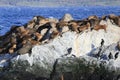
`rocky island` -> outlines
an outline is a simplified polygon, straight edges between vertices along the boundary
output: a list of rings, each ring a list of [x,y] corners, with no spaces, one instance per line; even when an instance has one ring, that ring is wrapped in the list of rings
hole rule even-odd
[[[0,79],[3,80],[57,80],[119,80],[120,78],[120,24],[120,16],[119,16],[112,14],[99,17],[95,15],[89,16],[88,18],[80,20],[74,20],[72,16],[70,14],[66,14],[60,19],[50,18],[46,18],[42,16],[34,16],[32,20],[22,26],[12,26],[10,30],[5,35],[1,36],[0,37],[0,68],[1,66],[0,73]]]

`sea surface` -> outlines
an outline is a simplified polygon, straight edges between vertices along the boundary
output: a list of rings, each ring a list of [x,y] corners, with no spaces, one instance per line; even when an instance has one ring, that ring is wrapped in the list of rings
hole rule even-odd
[[[82,6],[78,7],[57,7],[53,8],[52,6],[52,8],[46,7],[0,7],[0,35],[4,35],[11,27],[13,25],[22,25],[26,23],[34,17],[34,16],[39,15],[46,17],[46,18],[53,17],[60,19],[65,13],[70,13],[73,17],[75,19],[82,19],[86,18],[91,15],[96,15],[100,17],[100,16],[105,15],[113,14],[120,15],[120,6],[113,6],[115,7],[109,6],[87,6],[83,7],[85,6]]]

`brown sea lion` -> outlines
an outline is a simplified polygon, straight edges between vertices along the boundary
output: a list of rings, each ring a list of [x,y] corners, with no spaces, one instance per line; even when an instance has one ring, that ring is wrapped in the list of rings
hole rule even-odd
[[[10,47],[8,52],[11,54],[14,53],[17,46],[16,47],[16,43],[11,44],[11,47]]]
[[[89,22],[85,25],[81,26],[77,28],[79,32],[79,33],[86,30],[90,28],[90,23]]]
[[[36,37],[37,42],[38,40],[39,42],[42,38],[43,37],[40,33],[36,32],[34,33]]]
[[[100,18],[103,20],[107,21],[108,17],[109,16],[104,15]]]
[[[35,40],[31,40],[30,42],[32,46],[36,45],[40,45],[41,43],[40,42]]]
[[[47,19],[41,19],[39,22],[39,26],[41,26],[49,22],[49,20]]]
[[[25,45],[27,42],[28,41],[24,39],[21,43],[23,45]]]
[[[96,20],[100,19],[95,15],[92,15],[87,18],[88,20],[92,19]]]
[[[33,19],[36,24],[39,24],[39,21],[42,19],[47,19],[45,17],[41,16],[34,16]]]
[[[36,31],[37,32],[42,33],[40,32],[44,29],[48,29],[48,30],[53,27],[51,25],[49,22],[39,27]]]
[[[87,21],[90,23],[91,30],[93,30],[94,26],[99,25],[101,20],[102,19],[91,19]]]
[[[50,37],[50,39],[54,39],[56,36],[61,35],[59,31],[53,31]]]
[[[61,21],[57,23],[56,26],[57,29],[61,34],[65,32],[69,31],[68,22],[64,21]]]
[[[24,37],[24,36],[29,34],[29,30],[24,28],[24,26],[17,28],[17,30],[19,34],[20,38]]]
[[[49,19],[44,18],[46,17],[40,16],[35,16],[33,19],[35,23],[34,27],[36,30],[41,26],[49,22]]]
[[[14,48],[10,48],[9,51],[10,54],[13,54],[14,52]]]
[[[50,34],[50,39],[52,39],[59,35],[60,34],[59,30],[58,30],[56,25],[58,25],[54,22],[51,22],[51,26],[52,28],[50,30],[51,36]]]
[[[18,50],[17,51],[18,54],[22,55],[23,54],[30,53],[33,46],[30,42],[31,41],[26,41],[28,42],[24,45],[23,46],[23,47]]]
[[[13,44],[13,43],[17,43],[17,41],[16,37],[11,37],[10,39],[10,43]]]
[[[35,26],[35,22],[36,21],[32,20],[28,22],[26,28],[34,29],[32,28]]]
[[[104,29],[105,33],[106,31],[107,25],[103,24],[105,25],[95,25],[94,30],[98,30],[97,31],[100,29]]]
[[[79,30],[78,32],[78,27],[81,27],[76,23],[78,22],[72,22],[74,21],[70,22],[69,22],[68,26],[69,24],[69,29],[72,31],[76,31],[78,34]]]
[[[57,26],[63,27],[64,26],[68,26],[68,22],[64,21],[59,21],[61,22],[57,23]]]
[[[108,17],[113,25],[114,24],[115,24],[119,26],[120,28],[120,17],[115,15],[116,14],[110,14]]]

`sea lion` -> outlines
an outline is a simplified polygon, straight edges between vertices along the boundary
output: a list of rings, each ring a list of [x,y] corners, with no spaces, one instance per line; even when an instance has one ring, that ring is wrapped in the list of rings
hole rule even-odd
[[[68,26],[68,22],[64,21],[59,21],[61,22],[57,23],[57,26],[61,27],[66,26]]]
[[[46,17],[40,16],[35,16],[33,19],[35,23],[34,27],[36,30],[41,26],[49,22],[49,19],[44,18]]]
[[[49,22],[39,27],[36,31],[37,32],[42,33],[40,32],[44,29],[48,29],[48,30],[53,27],[51,25]]]
[[[61,36],[60,32],[58,31],[53,31],[50,37],[50,39],[54,39],[56,36],[60,35]]]
[[[61,31],[60,33],[56,26],[57,24],[53,22],[51,24],[52,28],[50,30],[51,32],[50,39],[52,39],[59,35],[61,35]]]
[[[61,21],[57,23],[56,26],[57,29],[61,34],[68,31],[69,30],[68,26],[68,22],[64,21]]]
[[[17,31],[16,32],[17,28],[22,27],[20,26],[13,25],[10,29],[10,31],[7,31],[11,33],[9,34],[13,33],[16,33]]]
[[[9,53],[11,54],[15,52],[16,48],[17,48],[16,43],[11,44],[11,47],[9,49]]]
[[[101,18],[101,20],[107,21],[108,17],[109,16],[103,15]]]
[[[24,26],[20,26],[22,27],[17,28],[18,33],[20,37],[21,38],[29,34],[29,30],[24,28]]]
[[[85,19],[81,20],[77,20],[75,21],[79,26],[86,25],[89,20]]]
[[[101,20],[97,19],[98,20],[94,19],[92,19],[88,20],[89,24],[90,22],[91,32],[97,24],[98,26]]]
[[[41,19],[39,23],[39,26],[41,26],[49,22],[49,20],[47,19]]]
[[[93,19],[96,20],[100,19],[96,16],[96,15],[92,15],[87,18],[89,20]]]
[[[35,23],[39,25],[39,21],[42,19],[47,19],[45,17],[41,16],[34,16],[33,19]]]
[[[12,48],[9,49],[9,54],[13,54],[14,53],[14,49]]]
[[[47,23],[39,27],[37,31],[39,33],[43,36],[40,40],[40,42],[44,42],[43,41],[48,39],[49,40],[50,38],[51,32],[52,34],[51,29],[52,27],[50,22],[48,23]],[[44,34],[42,32],[43,30]],[[45,31],[44,32],[44,30],[45,30]]]
[[[46,29],[42,29],[40,32],[40,33],[43,37],[48,30],[48,28],[44,28]]]
[[[119,16],[117,16],[114,14],[110,14],[108,17],[113,25],[114,24],[115,24],[119,26],[120,28],[120,20]]]
[[[30,41],[31,45],[35,46],[33,45],[40,45],[41,43],[41,42],[34,40],[32,40]]]
[[[30,42],[31,41],[27,41],[27,42],[23,47],[18,50],[17,49],[17,53],[21,55],[26,53],[30,53],[33,46]]]
[[[103,24],[105,25],[95,25],[93,29],[97,31],[100,29],[104,29],[105,32],[108,32],[106,31],[107,25]]]
[[[49,28],[47,31],[40,40],[40,42],[45,43],[49,41],[51,37],[51,33],[52,34]]]
[[[17,41],[16,37],[11,37],[10,39],[10,43],[13,44],[13,43],[17,43]]]
[[[39,41],[41,40],[43,36],[40,34],[40,33],[36,32],[33,34],[35,38],[34,39],[34,40]]]
[[[79,32],[79,33],[84,31],[88,29],[90,29],[90,23],[89,22],[85,25],[81,26],[77,28]]]
[[[17,45],[17,50],[21,48],[25,45],[32,40],[32,39],[31,35],[25,35],[25,36],[19,39],[18,38]]]
[[[28,41],[24,39],[21,43],[23,45],[25,45],[27,42]]]
[[[72,21],[68,23],[69,29],[72,31],[77,31],[75,32],[79,33],[78,28],[79,27],[80,27],[77,23],[77,22]]]
[[[25,28],[33,29],[35,25],[35,21],[33,20],[32,20],[27,23],[27,27]]]

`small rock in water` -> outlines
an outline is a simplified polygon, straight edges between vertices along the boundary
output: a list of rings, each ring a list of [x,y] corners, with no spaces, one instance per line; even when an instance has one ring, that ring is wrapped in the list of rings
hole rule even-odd
[[[73,18],[70,14],[66,13],[62,18],[61,21],[66,21],[67,22],[71,20],[73,20]]]

